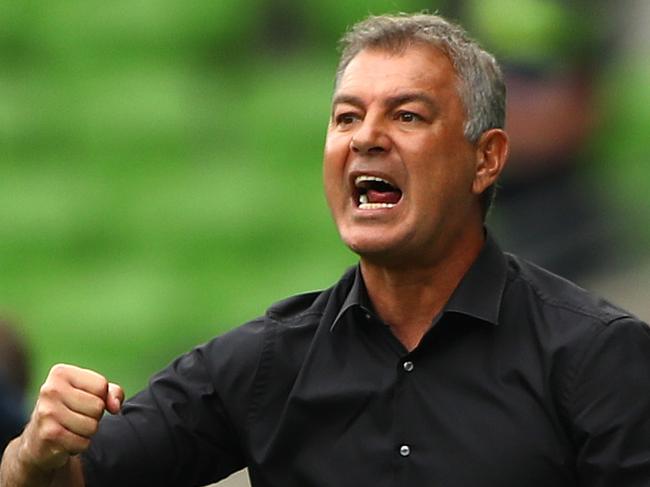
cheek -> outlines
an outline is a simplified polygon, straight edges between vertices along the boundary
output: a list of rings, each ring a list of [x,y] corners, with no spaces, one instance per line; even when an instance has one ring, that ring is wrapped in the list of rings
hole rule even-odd
[[[327,135],[324,147],[324,161],[329,164],[334,163],[342,164],[347,156],[350,143],[350,136],[346,134],[338,134],[330,131]]]
[[[348,144],[343,137],[328,136],[325,143],[323,159],[323,174],[326,186],[329,179],[340,177],[344,172],[348,154]]]
[[[344,172],[347,153],[344,149],[344,147],[339,138],[327,137],[324,150],[322,174],[325,194],[328,204],[333,211],[336,207],[336,204],[344,190]]]
[[[472,164],[467,156],[442,149],[438,151],[434,149],[416,154],[412,154],[412,160],[417,162],[411,165],[411,168],[407,168],[414,199],[424,206],[436,208],[458,198],[467,198],[471,196],[473,179]]]

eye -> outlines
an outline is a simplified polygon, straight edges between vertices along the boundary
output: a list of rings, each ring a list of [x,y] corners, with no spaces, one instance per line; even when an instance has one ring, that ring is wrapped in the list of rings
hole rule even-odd
[[[407,123],[411,123],[424,120],[422,119],[424,118],[414,112],[406,111],[401,111],[397,113],[396,117],[399,121]]]
[[[354,127],[356,123],[360,121],[362,117],[359,113],[353,112],[343,112],[339,114],[335,114],[334,123],[338,130],[345,131]]]
[[[336,125],[344,127],[350,125],[359,120],[359,116],[357,114],[350,112],[346,112],[340,114],[335,117]]]

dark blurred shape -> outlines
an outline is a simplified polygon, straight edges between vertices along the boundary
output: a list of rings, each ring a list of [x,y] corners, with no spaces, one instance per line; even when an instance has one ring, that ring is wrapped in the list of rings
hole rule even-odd
[[[305,15],[303,11],[304,5],[300,2],[296,2],[293,0],[279,0],[269,1],[267,0],[261,4],[261,27],[260,25],[262,47],[277,54],[285,55],[289,52],[303,48],[308,35],[306,28]]]
[[[17,332],[15,325],[8,320],[0,318],[0,453],[4,450],[11,439],[20,434],[26,422],[25,396],[29,380],[28,352],[24,341]]]
[[[603,47],[610,35],[601,25],[599,3],[562,0],[472,0],[465,2],[465,14],[473,31],[487,48],[496,54],[503,66],[508,91],[507,128],[511,138],[511,156],[501,183],[495,209],[489,220],[504,247],[561,275],[579,282],[608,268],[614,261],[614,242],[618,237],[613,210],[593,177],[593,165],[585,150],[594,132],[598,116],[595,100],[597,82],[607,54]]]
[[[595,124],[594,103],[594,74],[578,66],[532,74],[519,66],[505,66],[509,95],[509,105],[507,111],[507,126],[511,139],[511,161],[502,181],[494,222],[507,248],[561,275],[576,280],[601,271],[612,263],[613,239],[610,210],[604,196],[592,180],[583,151]]]

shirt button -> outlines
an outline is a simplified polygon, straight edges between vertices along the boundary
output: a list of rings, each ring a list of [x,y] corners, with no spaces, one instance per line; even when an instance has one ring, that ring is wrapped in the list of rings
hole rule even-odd
[[[365,315],[364,315],[366,320],[371,320],[371,315],[369,313],[365,313]]]
[[[414,369],[414,365],[412,361],[405,361],[403,364],[403,368],[406,372],[410,372]]]
[[[403,445],[401,446],[400,447],[399,452],[402,457],[406,457],[409,456],[411,451],[409,446],[407,445]]]

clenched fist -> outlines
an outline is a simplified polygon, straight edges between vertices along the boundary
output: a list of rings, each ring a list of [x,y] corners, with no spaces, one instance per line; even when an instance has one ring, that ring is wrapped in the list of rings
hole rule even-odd
[[[105,409],[114,414],[119,412],[124,396],[123,390],[118,386],[108,382],[106,378],[95,372],[69,365],[56,365],[51,369],[45,382],[42,386],[30,421],[15,446],[17,460],[24,469],[38,471],[42,473],[55,471],[65,466],[71,457],[86,450],[90,443],[90,439],[96,432]]]

